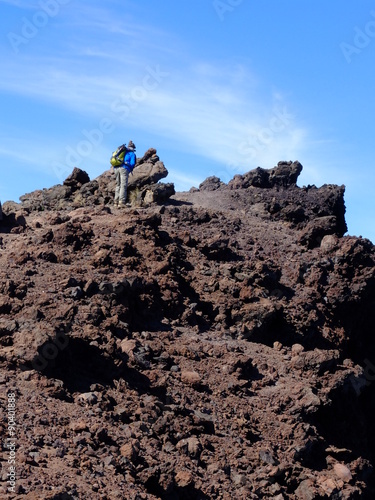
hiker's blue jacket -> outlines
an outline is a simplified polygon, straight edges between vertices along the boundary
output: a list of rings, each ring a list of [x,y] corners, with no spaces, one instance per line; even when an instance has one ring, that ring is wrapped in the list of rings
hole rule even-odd
[[[124,162],[122,166],[127,170],[130,172],[132,172],[136,162],[136,156],[134,152],[132,151],[127,151],[124,158]]]

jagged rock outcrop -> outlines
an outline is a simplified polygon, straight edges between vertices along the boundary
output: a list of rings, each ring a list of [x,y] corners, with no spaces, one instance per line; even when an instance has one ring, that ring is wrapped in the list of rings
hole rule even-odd
[[[70,186],[73,192],[78,190],[84,185],[90,182],[90,179],[87,173],[77,168],[74,168],[72,174],[63,182],[63,186]]]
[[[115,188],[115,182],[113,171],[109,170],[105,172],[96,179],[91,181],[87,173],[79,168],[74,168],[72,174],[60,185],[56,185],[48,189],[38,190],[20,197],[21,207],[16,208],[31,211],[36,211],[68,209],[91,205],[112,204]],[[163,202],[175,192],[172,184],[165,185],[158,182],[169,174],[157,155],[156,149],[150,148],[143,157],[138,159],[133,173],[129,176],[128,191],[129,198],[134,205],[141,206],[144,202],[147,191],[151,191],[153,195],[147,198],[147,203]],[[14,210],[14,202],[7,210]]]
[[[72,189],[89,200],[78,208],[65,201],[61,209],[32,210],[21,204],[8,205],[5,220],[14,214],[12,230],[2,227],[0,261],[0,386],[16,395],[17,433],[17,474],[15,498],[196,499],[224,498],[255,499],[374,498],[375,433],[372,426],[375,402],[375,344],[373,337],[375,286],[375,246],[367,239],[345,236],[344,186],[298,187],[296,183],[301,164],[284,162],[269,170],[256,169],[226,184],[212,177],[190,192],[170,195],[162,206],[146,202],[159,183],[139,186],[145,190],[144,208],[114,209],[110,202],[97,205],[90,202],[94,184],[108,186],[109,173],[89,182],[78,170],[56,192]],[[6,397],[0,400],[0,431],[7,434]],[[5,496],[8,453],[6,449],[0,459],[3,482],[0,493]],[[17,227],[14,209],[23,214],[24,224]],[[156,151],[144,161],[157,168]]]
[[[220,203],[228,209],[232,206],[247,211],[260,218],[266,220],[284,221],[293,225],[298,231],[302,230],[301,242],[310,248],[319,246],[322,239],[325,235],[332,235],[343,236],[348,229],[345,221],[344,186],[324,185],[318,189],[315,185],[301,188],[296,185],[298,177],[302,170],[302,165],[298,162],[282,162],[278,163],[276,167],[267,170],[259,167],[243,175],[237,175],[227,184],[223,183],[216,177],[210,177],[203,182],[198,189],[193,189],[187,196],[199,201],[202,206],[211,204],[213,198],[220,198]]]
[[[140,206],[144,203],[157,202],[159,198],[162,203],[175,193],[172,183],[165,184],[158,182],[167,176],[168,172],[163,163],[160,161],[155,149],[150,148],[143,157],[137,160],[136,166],[129,178],[128,184],[129,198],[135,206]],[[114,175],[110,171],[100,175],[96,181],[98,184],[98,190],[109,204],[113,200],[115,185]],[[148,195],[145,202],[146,193],[149,191],[153,192],[153,196]]]
[[[296,185],[297,180],[303,168],[299,161],[293,162],[280,161],[277,166],[272,169],[268,170],[259,167],[243,175],[236,175],[229,184],[232,189],[236,189],[240,188],[243,189],[252,186],[262,188],[272,188],[278,186],[286,188]]]

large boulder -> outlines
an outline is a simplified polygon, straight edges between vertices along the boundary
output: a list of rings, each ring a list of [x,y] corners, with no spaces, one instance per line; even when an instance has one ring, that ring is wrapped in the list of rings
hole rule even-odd
[[[174,194],[174,188],[173,184],[161,184],[158,182],[169,174],[163,162],[159,158],[155,149],[151,148],[145,152],[144,157],[138,158],[134,171],[129,175],[128,186],[128,198],[138,205],[142,205],[143,203],[158,202],[164,201]],[[97,182],[97,193],[104,203],[111,203],[113,199],[116,185],[115,176],[113,170],[107,170],[92,182]],[[84,185],[81,190],[87,190],[88,185]],[[147,192],[147,200],[145,201],[146,194]]]
[[[136,188],[140,188],[146,185],[156,184],[157,182],[168,175],[168,171],[165,167],[163,162],[157,161],[155,164],[148,162],[137,165],[129,177],[129,182],[128,186],[129,190]]]
[[[141,204],[162,203],[169,199],[169,198],[175,194],[174,183],[158,183],[150,186],[146,186],[146,188],[142,190]]]
[[[303,168],[300,162],[296,161],[295,162],[287,161],[280,161],[276,167],[272,169],[269,173],[269,183],[271,187],[276,186],[280,186],[284,187],[295,186],[297,182],[298,177],[302,171]]]
[[[74,191],[82,187],[82,186],[90,181],[89,175],[84,171],[76,167],[75,167],[72,173],[63,183],[64,186],[70,186],[73,190]]]
[[[199,190],[202,191],[214,191],[225,185],[219,178],[215,176],[210,176],[212,177],[209,177],[199,185]]]
[[[258,167],[242,175],[235,175],[233,179],[229,182],[228,187],[231,189],[245,189],[251,186],[265,189],[266,188],[271,188],[276,186],[286,188],[296,186],[297,179],[303,168],[300,162],[296,161],[279,161],[277,166],[271,169],[265,169]]]
[[[320,247],[323,237],[329,235],[333,235],[342,236],[340,229],[338,225],[336,216],[328,216],[318,217],[308,222],[305,228],[302,233],[300,240],[301,243],[309,248]]]

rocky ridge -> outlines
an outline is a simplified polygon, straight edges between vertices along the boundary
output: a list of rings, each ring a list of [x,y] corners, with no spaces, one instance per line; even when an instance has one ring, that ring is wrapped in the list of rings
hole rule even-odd
[[[48,189],[38,190],[20,197],[22,209],[33,211],[55,210],[80,207],[88,205],[99,205],[106,204],[112,201],[115,188],[115,182],[113,171],[108,170],[96,179],[91,181],[87,173],[76,167],[72,173],[63,183]],[[137,159],[134,171],[129,175],[128,190],[130,200],[134,206],[141,206],[145,203],[159,202],[167,200],[174,192],[173,184],[164,184],[158,182],[167,176],[168,172],[163,162],[159,159],[156,149],[150,147],[142,157]],[[8,209],[17,209],[17,205],[12,204]]]
[[[255,499],[374,498],[374,434],[371,423],[374,408],[375,346],[373,339],[375,284],[375,248],[369,240],[346,236],[344,186],[298,187],[296,183],[303,166],[298,162],[280,162],[272,169],[255,169],[224,184],[214,176],[186,193],[174,193],[174,186],[158,182],[168,173],[153,150],[149,150],[134,172],[132,207],[120,210],[113,208],[113,176],[108,172],[91,182],[86,173],[76,169],[62,185],[23,196],[20,203],[4,202],[0,254],[0,403],[2,436],[7,432],[7,393],[15,392],[17,421],[16,490],[9,498],[50,499],[68,498],[137,499]],[[2,444],[2,496],[7,493],[8,451]]]

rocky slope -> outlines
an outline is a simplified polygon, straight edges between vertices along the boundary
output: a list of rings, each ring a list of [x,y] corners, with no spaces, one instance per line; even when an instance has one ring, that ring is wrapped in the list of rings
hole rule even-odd
[[[375,286],[375,250],[370,240],[346,236],[344,186],[296,187],[302,167],[298,162],[282,162],[268,170],[258,168],[225,184],[213,176],[189,192],[174,194],[173,185],[158,183],[167,173],[154,150],[149,150],[136,169],[131,187],[132,207],[120,210],[112,207],[113,176],[108,171],[92,182],[83,171],[75,170],[63,185],[25,195],[19,204],[4,203],[0,245],[0,401],[2,445],[2,497],[34,499],[272,499],[374,498],[374,414],[375,344],[373,338]],[[9,435],[9,394],[15,394],[16,433],[14,449],[6,446]],[[9,469],[12,449],[15,454],[15,489],[10,492]]]

